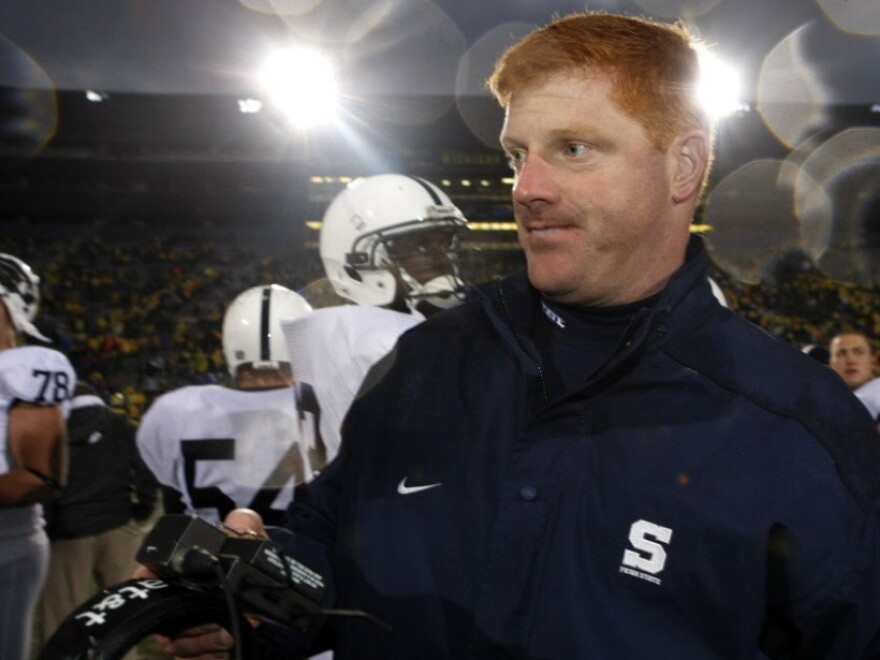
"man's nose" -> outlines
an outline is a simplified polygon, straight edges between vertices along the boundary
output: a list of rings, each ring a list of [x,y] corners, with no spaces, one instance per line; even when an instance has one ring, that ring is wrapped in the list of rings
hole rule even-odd
[[[552,169],[547,162],[536,155],[530,154],[521,165],[516,177],[512,193],[514,202],[529,208],[536,203],[543,202],[555,202],[558,197],[558,191],[554,178],[551,174]]]

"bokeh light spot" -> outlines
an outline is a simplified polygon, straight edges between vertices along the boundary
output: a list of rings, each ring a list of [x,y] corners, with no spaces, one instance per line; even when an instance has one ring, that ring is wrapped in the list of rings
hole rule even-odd
[[[238,0],[243,7],[255,12],[281,16],[302,15],[314,10],[317,6],[321,4],[322,0]]]
[[[828,94],[816,74],[809,65],[804,53],[803,40],[807,26],[801,26],[779,42],[765,58],[760,69],[757,93],[757,109],[769,130],[784,144],[792,149],[805,139],[825,121],[824,107],[828,101]]]
[[[824,195],[831,200],[831,225],[827,230],[826,246],[818,257],[818,266],[828,276],[839,280],[860,283],[880,281],[880,187],[880,128],[859,127],[847,129],[835,135],[816,148],[801,156],[800,173],[795,182],[795,200],[798,214],[807,217],[816,214],[815,201]]]
[[[54,137],[58,123],[58,110],[53,81],[36,61],[10,41],[0,35],[0,65],[5,85],[0,90],[0,144],[8,154],[16,154],[24,159],[32,157],[41,151]]]
[[[484,144],[492,148],[499,148],[499,136],[503,121],[503,113],[497,102],[485,86],[485,81],[492,72],[496,61],[506,49],[532,30],[535,26],[519,23],[503,23],[482,35],[463,56],[458,64],[456,83],[456,100],[460,114],[471,132]]]
[[[880,35],[880,3],[876,0],[817,0],[818,6],[832,23],[839,29],[848,33],[863,35]]]
[[[706,202],[705,220],[713,229],[709,237],[709,248],[716,263],[727,272],[744,281],[756,282],[769,273],[778,257],[796,251],[805,251],[805,246],[799,221],[794,212],[792,189],[781,175],[785,161],[769,160],[755,160],[739,168],[727,176],[713,189]]]
[[[644,11],[655,16],[667,18],[688,18],[701,16],[716,8],[723,0],[635,0],[636,4]]]

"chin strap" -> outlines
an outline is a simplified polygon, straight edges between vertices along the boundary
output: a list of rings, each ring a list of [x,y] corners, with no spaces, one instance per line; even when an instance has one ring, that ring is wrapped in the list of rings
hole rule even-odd
[[[409,289],[406,298],[406,303],[411,313],[423,317],[428,316],[432,312],[453,307],[460,303],[463,298],[462,290],[465,284],[454,275],[446,274],[434,278],[423,284],[419,283],[407,273],[404,269],[400,269],[401,278]]]

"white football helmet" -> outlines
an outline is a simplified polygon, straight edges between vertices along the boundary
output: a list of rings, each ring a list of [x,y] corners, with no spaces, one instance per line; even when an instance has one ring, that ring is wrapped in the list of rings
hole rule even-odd
[[[325,212],[320,238],[320,253],[327,278],[340,296],[359,305],[386,306],[402,298],[413,314],[419,302],[425,301],[436,307],[449,307],[457,303],[463,283],[460,278],[457,259],[461,236],[467,229],[467,220],[442,190],[424,179],[396,174],[385,174],[355,180],[336,196]],[[398,292],[399,282],[406,289]]]
[[[44,341],[49,341],[32,323],[37,313],[39,305],[39,287],[40,279],[24,261],[10,254],[0,253],[0,296],[7,309],[12,322],[17,331]]]
[[[230,375],[234,376],[238,368],[244,365],[259,369],[278,369],[282,363],[290,363],[281,324],[282,320],[294,319],[313,311],[303,297],[288,288],[275,284],[252,287],[239,294],[227,308],[223,320],[222,341],[225,358]]]

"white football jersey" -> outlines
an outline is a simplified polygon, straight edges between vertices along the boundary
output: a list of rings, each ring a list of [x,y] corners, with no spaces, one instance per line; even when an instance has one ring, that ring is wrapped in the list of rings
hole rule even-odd
[[[281,321],[293,369],[295,380],[312,386],[320,412],[321,433],[327,449],[328,460],[332,459],[339,450],[341,424],[368,370],[381,358],[389,353],[402,333],[420,322],[419,317],[376,307],[352,305],[321,308],[297,319]]]
[[[0,474],[5,474],[14,467],[8,443],[9,412],[13,404],[18,401],[42,405],[58,405],[67,419],[76,382],[74,369],[65,355],[53,349],[39,346],[23,346],[0,351]],[[43,527],[42,508],[38,503],[29,506],[0,508],[0,538],[9,538],[30,533]]]
[[[872,417],[876,421],[880,421],[880,378],[875,378],[853,391],[856,395],[868,409]]]
[[[326,456],[318,428],[318,414],[308,388],[297,386],[249,390],[233,389],[217,385],[185,386],[157,398],[143,417],[137,433],[137,444],[143,459],[161,483],[180,492],[186,513],[214,522],[221,521],[233,508],[248,507],[260,513],[267,524],[281,524],[295,485],[310,480],[325,464]]]

